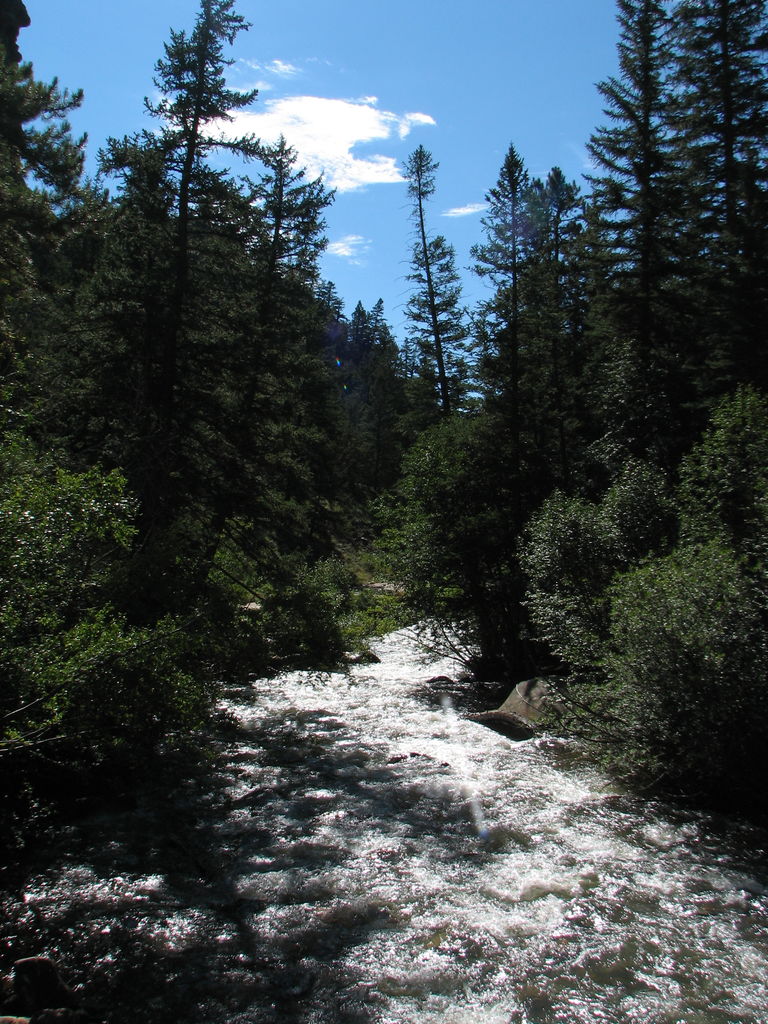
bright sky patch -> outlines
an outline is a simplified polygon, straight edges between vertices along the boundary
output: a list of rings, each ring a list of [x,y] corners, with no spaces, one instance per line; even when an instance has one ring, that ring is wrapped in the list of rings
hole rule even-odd
[[[324,176],[325,183],[340,192],[348,192],[373,184],[391,184],[403,181],[397,158],[383,154],[359,155],[355,149],[366,143],[386,141],[396,136],[403,140],[416,125],[434,125],[435,121],[430,115],[421,113],[398,114],[377,108],[375,96],[353,101],[313,96],[295,96],[268,100],[259,111],[237,113],[232,123],[224,127],[225,133],[234,135],[252,133],[265,142],[275,142],[282,134],[299,155],[299,163],[305,166],[310,177]]]
[[[443,212],[442,216],[454,218],[469,216],[485,211],[487,207],[485,203],[473,203],[462,206],[452,208]]]
[[[345,259],[354,266],[365,266],[365,258],[370,246],[370,240],[361,235],[353,234],[348,234],[337,240],[329,243],[326,250],[328,254]]]

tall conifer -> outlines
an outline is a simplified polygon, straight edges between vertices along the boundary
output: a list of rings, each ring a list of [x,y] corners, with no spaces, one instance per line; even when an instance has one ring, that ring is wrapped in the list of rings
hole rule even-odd
[[[653,456],[668,463],[681,439],[676,415],[686,398],[680,370],[686,360],[675,325],[678,309],[677,297],[670,287],[674,279],[676,246],[683,227],[670,156],[668,71],[669,57],[669,19],[664,0],[618,0],[619,44],[619,74],[599,84],[608,122],[595,132],[588,146],[597,171],[592,175],[593,285],[597,300],[591,309],[592,336],[598,346],[603,410],[614,458],[623,459],[629,451],[644,452],[651,448]]]
[[[428,378],[433,372],[441,413],[447,416],[458,403],[468,374],[462,351],[467,334],[464,309],[461,304],[461,287],[453,249],[442,235],[431,235],[427,227],[426,204],[435,191],[435,176],[439,165],[423,146],[419,146],[408,159],[405,170],[416,236],[412,250],[410,280],[415,286],[407,307],[411,333],[419,348],[422,361],[422,375]]]
[[[30,23],[23,4],[19,4],[20,12],[4,11],[6,22],[0,42],[0,372],[7,372],[12,365],[13,357],[24,345],[23,331],[16,322],[15,307],[38,286],[41,259],[48,258],[63,237],[83,167],[85,138],[74,139],[67,118],[82,102],[82,91],[72,93],[60,88],[57,80],[47,83],[36,81],[31,63],[21,63],[16,38],[19,28]]]
[[[699,340],[699,390],[708,401],[737,381],[768,385],[768,350],[765,325],[768,320],[768,141],[768,17],[765,0],[682,0],[675,9],[675,48],[672,66],[675,88],[673,119],[677,172],[682,184],[680,194],[686,219],[689,301],[694,312],[691,331]]]

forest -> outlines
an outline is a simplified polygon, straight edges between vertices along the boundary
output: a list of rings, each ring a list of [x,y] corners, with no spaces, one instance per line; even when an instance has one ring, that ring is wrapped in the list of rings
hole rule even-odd
[[[219,139],[213,128],[255,99],[226,85],[230,45],[248,26],[231,0],[201,0],[193,29],[172,31],[155,69],[152,131],[108,140],[93,181],[84,177],[85,140],[74,137],[67,119],[83,96],[37,79],[23,46],[24,5],[3,3],[0,48],[0,762],[3,800],[24,812],[62,779],[124,778],[203,729],[223,681],[339,662],[372,635],[406,622],[427,621],[453,639],[475,679],[510,682],[544,675],[558,694],[545,728],[575,737],[615,774],[640,788],[765,817],[768,806],[758,767],[768,731],[768,77],[768,19],[764,0],[617,0],[619,74],[599,84],[606,120],[588,140],[593,169],[583,189],[554,166],[545,179],[532,176],[513,143],[489,189],[473,264],[490,297],[467,310],[451,240],[435,230],[430,203],[440,183],[437,157],[419,145],[404,166],[412,229],[406,338],[395,339],[382,303],[346,312],[335,288],[318,271],[330,191],[304,173],[289,140]],[[221,170],[223,156],[248,173]]]

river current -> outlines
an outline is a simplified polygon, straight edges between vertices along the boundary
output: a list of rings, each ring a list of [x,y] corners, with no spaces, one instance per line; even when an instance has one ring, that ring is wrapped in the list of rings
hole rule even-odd
[[[122,811],[91,816],[71,827],[37,857],[19,888],[2,898],[4,954],[46,953],[59,961],[97,1014],[116,1024],[140,1021],[176,1024],[745,1024],[768,1022],[768,901],[765,834],[738,823],[623,795],[563,745],[544,738],[515,742],[461,716],[461,687],[433,677],[457,677],[457,664],[434,655],[425,660],[411,633],[402,630],[373,645],[381,662],[334,673],[295,672],[230,691],[222,704],[229,720],[216,736],[213,766],[195,780]]]

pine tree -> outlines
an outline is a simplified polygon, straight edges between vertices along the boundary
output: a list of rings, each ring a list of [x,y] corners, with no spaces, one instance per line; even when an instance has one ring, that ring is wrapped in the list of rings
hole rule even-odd
[[[495,186],[486,196],[488,211],[483,220],[487,241],[474,247],[475,272],[495,285],[491,297],[482,304],[475,320],[482,352],[482,378],[485,389],[485,407],[502,438],[509,478],[535,484],[533,490],[567,484],[571,471],[571,438],[577,388],[574,378],[582,341],[583,299],[570,253],[580,229],[580,204],[576,185],[568,182],[556,167],[545,181],[531,180],[517,151],[510,146]],[[517,489],[519,506],[516,521],[526,514],[522,483]]]
[[[529,178],[522,159],[511,145],[505,157],[496,184],[485,196],[489,211],[482,220],[487,242],[472,248],[475,273],[490,280],[495,289],[492,298],[485,304],[480,317],[484,352],[483,377],[489,393],[488,403],[502,418],[512,477],[519,480],[521,465],[521,381],[520,344],[522,303],[520,282],[530,231],[526,208]]]
[[[384,315],[383,300],[379,299],[369,312],[359,302],[353,312],[345,344],[337,348],[343,389],[344,408],[350,421],[352,444],[356,452],[353,474],[355,480],[364,490],[365,496],[377,494],[394,483],[399,473],[404,437],[403,417],[406,410],[404,384],[397,345]]]
[[[452,555],[460,557],[465,590],[464,601],[471,607],[481,653],[481,670],[520,678],[534,669],[527,633],[527,615],[524,603],[525,582],[517,554],[518,539],[527,519],[553,486],[569,484],[573,462],[574,404],[571,395],[578,390],[576,371],[581,343],[583,299],[570,260],[572,244],[579,231],[580,209],[577,189],[555,168],[544,182],[530,179],[520,155],[510,146],[495,185],[486,195],[485,242],[472,248],[476,272],[495,287],[490,298],[482,304],[475,319],[483,355],[481,370],[485,402],[467,441],[472,447],[469,478],[461,482],[461,508],[452,512],[473,540],[449,540]]]
[[[700,389],[706,397],[716,395],[737,381],[768,385],[768,361],[765,326],[768,315],[768,174],[765,162],[768,131],[768,80],[766,62],[768,51],[768,19],[764,0],[683,0],[674,8],[675,46],[672,65],[675,90],[672,123],[677,171],[681,181],[689,249],[687,256],[690,307],[695,311],[691,330],[699,339]]]
[[[431,236],[427,228],[426,205],[435,190],[435,174],[439,166],[423,146],[419,146],[410,156],[404,169],[412,205],[412,215],[416,228],[416,237],[412,250],[410,280],[415,286],[407,307],[411,334],[420,352],[420,374],[426,382],[434,381],[442,415],[447,415],[459,404],[468,373],[462,350],[467,334],[464,309],[461,304],[461,289],[453,249],[442,235]]]
[[[681,439],[677,412],[688,398],[680,373],[687,354],[679,350],[680,338],[676,326],[679,308],[678,295],[671,287],[676,269],[676,249],[683,227],[670,154],[668,69],[669,57],[669,21],[663,0],[618,0],[620,35],[618,46],[620,73],[599,85],[609,123],[595,132],[588,147],[598,171],[590,177],[594,256],[592,275],[596,296],[591,315],[592,334],[602,366],[595,371],[603,374],[602,398],[609,436],[619,461],[629,451],[641,452],[655,446],[654,456],[668,463]],[[611,389],[612,373],[620,366],[619,382]]]
[[[250,304],[232,386],[239,397],[236,416],[242,464],[239,474],[245,510],[256,499],[258,520],[263,521],[267,513],[256,498],[265,478],[272,482],[273,494],[293,497],[282,513],[285,541],[294,543],[300,534],[330,532],[320,519],[310,525],[321,503],[332,504],[345,476],[341,461],[335,458],[336,439],[341,429],[341,418],[326,360],[326,334],[330,313],[320,281],[318,259],[326,243],[324,213],[334,198],[319,179],[310,180],[297,165],[297,152],[281,137],[276,144],[260,146],[261,174],[249,184],[248,195],[253,217],[247,248],[252,272]],[[325,294],[334,299],[326,285]]]
[[[526,414],[524,426],[528,433],[527,472],[560,487],[570,488],[579,459],[578,449],[583,440],[584,421],[582,371],[585,298],[581,273],[578,266],[583,218],[579,191],[575,183],[566,180],[561,170],[555,167],[544,181],[535,179],[526,193],[525,211],[529,235],[527,255],[519,287],[522,304],[521,327],[524,355],[522,373]]]
[[[98,325],[90,349],[92,359],[105,345],[109,355],[93,387],[104,404],[100,422],[90,432],[97,448],[105,445],[110,459],[123,467],[140,499],[139,548],[162,574],[166,560],[176,560],[169,539],[182,515],[187,524],[182,531],[203,565],[214,544],[220,518],[219,457],[232,447],[223,443],[221,425],[228,402],[223,371],[239,327],[236,312],[227,300],[240,274],[246,291],[249,274],[243,242],[251,217],[248,202],[226,172],[212,169],[206,157],[221,148],[250,160],[260,153],[254,138],[224,139],[213,134],[217,123],[254,100],[255,92],[239,93],[226,88],[224,47],[248,26],[233,10],[233,0],[203,0],[192,32],[173,31],[155,71],[160,101],[146,104],[150,113],[162,122],[159,131],[111,141],[100,156],[102,172],[118,177],[122,188],[114,209],[117,230],[110,232],[84,315]],[[115,391],[104,378],[104,370],[123,382],[113,403],[107,397]]]
[[[228,522],[250,519],[254,550],[273,551],[329,534],[315,515],[321,498],[334,484],[333,457],[326,440],[333,415],[331,386],[321,360],[323,315],[314,293],[318,278],[316,260],[322,243],[322,209],[331,200],[318,183],[305,182],[293,166],[295,155],[285,144],[264,148],[249,137],[226,140],[215,135],[215,123],[254,98],[252,93],[233,93],[225,87],[223,45],[246,26],[228,3],[204,0],[192,35],[174,31],[157,70],[162,99],[150,109],[164,121],[159,131],[111,142],[102,157],[103,170],[119,177],[120,188],[94,272],[79,296],[80,329],[76,360],[61,349],[57,364],[71,375],[73,399],[60,427],[83,461],[121,467],[139,500],[140,513],[130,585],[139,614],[150,616],[199,593]],[[209,164],[209,154],[219,148],[249,159],[262,158],[265,172],[255,183],[239,182]]]
[[[21,3],[17,12],[3,10],[8,19],[0,44],[0,372],[10,371],[14,354],[24,347],[24,330],[18,325],[15,309],[39,287],[41,265],[61,243],[70,223],[84,159],[85,138],[73,139],[67,117],[82,101],[82,91],[71,93],[60,88],[56,79],[48,84],[35,81],[31,63],[21,63],[16,38],[18,28],[30,23],[25,7]]]
[[[212,190],[221,185],[224,175],[213,171],[204,162],[209,153],[221,148],[246,158],[258,157],[259,150],[254,137],[227,139],[213,137],[210,129],[221,121],[232,121],[232,112],[252,104],[258,91],[238,92],[227,88],[224,77],[225,68],[233,62],[223,56],[224,43],[232,44],[237,34],[248,27],[243,18],[233,12],[234,0],[202,0],[193,32],[189,36],[183,31],[172,31],[170,41],[165,47],[165,57],[157,62],[154,84],[162,96],[158,103],[146,101],[147,111],[162,122],[161,130],[152,141],[163,157],[164,184],[171,189],[174,218],[172,289],[166,308],[161,341],[160,377],[157,390],[162,420],[167,428],[172,424],[179,370],[178,362],[190,286],[190,237],[198,207]],[[112,143],[103,162],[104,170],[131,174],[134,148]],[[149,143],[149,133],[144,133],[143,142]]]
[[[324,211],[333,201],[333,193],[325,189],[321,179],[307,181],[303,170],[296,167],[297,152],[281,137],[274,146],[260,146],[260,159],[264,169],[257,181],[251,183],[250,200],[256,212],[254,223],[255,235],[250,247],[256,271],[255,287],[258,294],[256,314],[261,345],[270,352],[277,346],[285,346],[287,332],[304,331],[297,318],[302,310],[312,310],[312,317],[316,316],[315,299],[319,283],[318,258],[326,244]],[[250,373],[250,380],[244,392],[242,414],[245,418],[251,414],[259,376]],[[285,315],[294,315],[290,326],[284,323]]]
[[[297,154],[282,135],[276,144],[260,146],[259,157],[265,169],[252,189],[252,199],[262,214],[262,235],[258,258],[262,269],[260,320],[267,324],[273,316],[273,303],[278,302],[278,289],[289,287],[316,290],[318,285],[317,259],[325,246],[323,211],[333,202],[334,194],[325,188],[321,179],[306,180],[305,172],[296,166]]]

